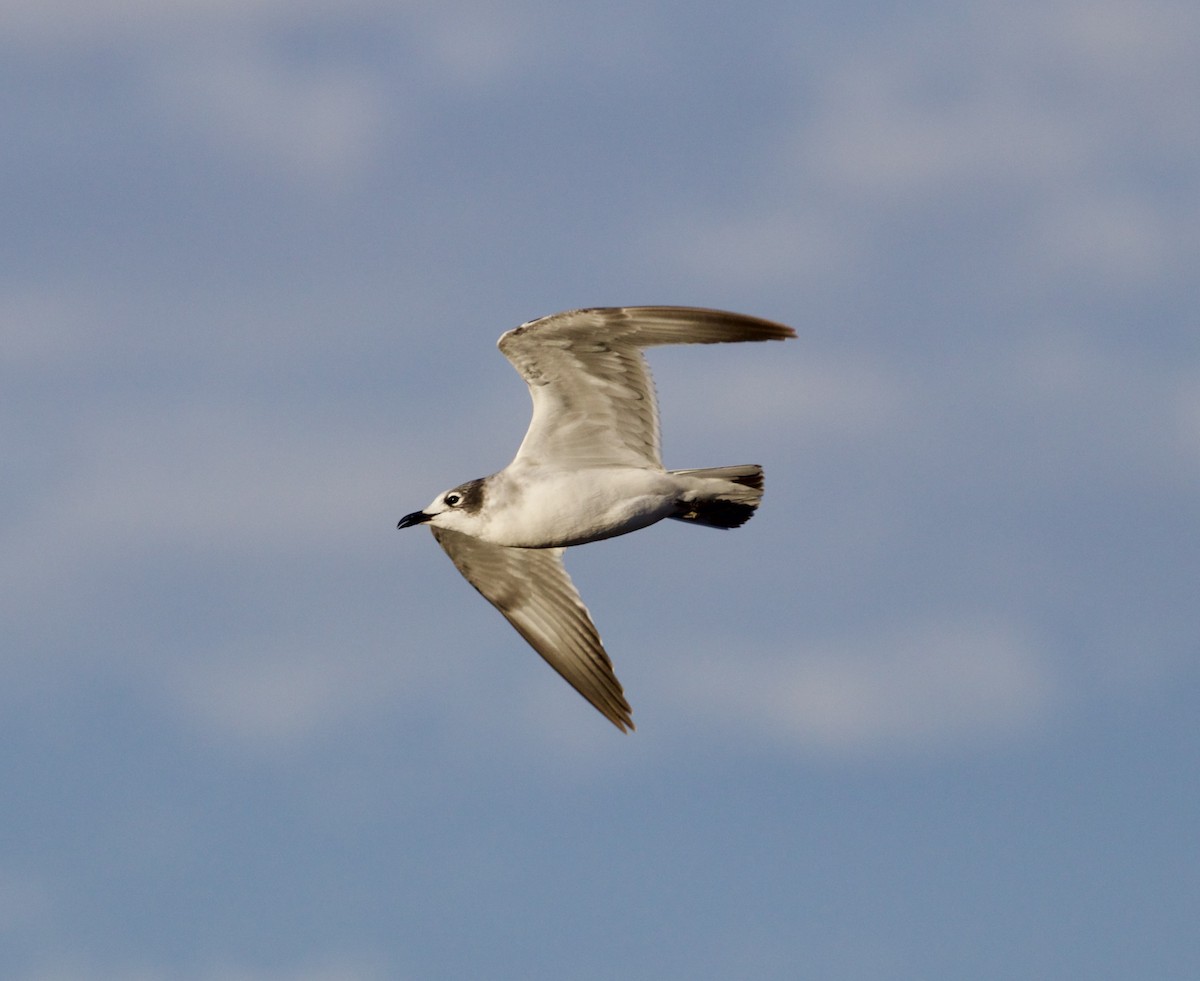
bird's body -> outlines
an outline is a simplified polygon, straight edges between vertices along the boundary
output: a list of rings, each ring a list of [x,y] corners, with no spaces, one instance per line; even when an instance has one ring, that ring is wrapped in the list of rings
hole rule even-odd
[[[667,472],[660,460],[658,419],[653,384],[640,349],[661,344],[777,340],[796,336],[789,327],[737,314],[686,307],[624,307],[572,311],[532,321],[502,335],[498,345],[528,383],[535,408],[530,427],[512,463],[494,475],[469,481],[438,496],[426,509],[404,516],[400,528],[426,523],[459,570],[563,677],[619,728],[633,728],[630,709],[589,616],[561,563],[562,548],[626,534],[668,518],[723,528],[738,527],[752,516],[762,496],[762,470],[756,465]]]
[[[532,548],[574,546],[621,535],[650,525],[673,515],[680,500],[696,491],[697,479],[672,475],[668,472],[624,466],[598,466],[583,470],[569,470],[558,467],[540,466],[509,468],[485,480],[482,508],[460,526],[481,541],[500,546]]]

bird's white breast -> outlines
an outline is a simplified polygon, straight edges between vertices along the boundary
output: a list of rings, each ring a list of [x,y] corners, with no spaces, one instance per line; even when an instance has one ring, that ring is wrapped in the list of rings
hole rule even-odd
[[[478,537],[495,544],[519,547],[552,547],[574,545],[620,535],[652,524],[673,513],[677,489],[671,477],[663,472],[629,467],[605,467],[570,470],[535,468],[507,469],[494,477],[485,518]]]

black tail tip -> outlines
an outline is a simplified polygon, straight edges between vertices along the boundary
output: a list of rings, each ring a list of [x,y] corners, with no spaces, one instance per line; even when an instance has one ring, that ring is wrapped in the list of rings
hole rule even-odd
[[[713,500],[704,502],[691,502],[683,507],[680,512],[672,516],[678,520],[721,529],[733,529],[745,524],[755,513],[756,505],[741,502],[722,500]]]

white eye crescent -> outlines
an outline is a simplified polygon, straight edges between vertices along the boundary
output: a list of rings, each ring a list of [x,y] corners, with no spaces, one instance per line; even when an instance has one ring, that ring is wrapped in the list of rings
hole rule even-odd
[[[447,506],[454,507],[460,503],[462,498],[458,493],[450,493],[445,496],[444,501]]]

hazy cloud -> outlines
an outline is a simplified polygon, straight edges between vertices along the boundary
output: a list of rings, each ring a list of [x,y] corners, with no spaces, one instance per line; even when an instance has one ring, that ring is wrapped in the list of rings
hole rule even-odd
[[[1104,277],[1106,287],[1142,284],[1162,274],[1182,248],[1195,254],[1196,165],[1200,158],[1200,109],[1177,93],[1200,87],[1200,69],[1191,53],[1200,37],[1200,20],[1192,9],[1170,2],[1129,5],[1063,3],[1040,5],[979,4],[950,15],[934,30],[920,17],[896,34],[895,26],[821,59],[797,64],[793,77],[799,111],[789,130],[776,133],[776,144],[762,148],[775,163],[726,214],[699,209],[688,228],[677,222],[652,242],[655,250],[669,247],[691,267],[742,282],[793,281],[803,283],[841,271],[868,269],[874,248],[894,244],[879,237],[880,208],[909,224],[965,209],[1001,211],[1015,241],[994,276],[1018,281],[1032,275]],[[1194,206],[1183,210],[1145,178],[1161,165],[1192,186]]]
[[[340,183],[371,167],[383,135],[385,94],[382,81],[357,65],[296,66],[272,55],[265,47],[225,44],[188,48],[158,62],[155,86],[166,113],[179,113],[235,160],[273,172],[287,173],[299,180]]]
[[[1016,629],[1002,622],[965,620],[901,625],[871,637],[847,638],[827,643],[804,641],[774,656],[750,655],[740,650],[734,659],[699,658],[680,681],[681,690],[697,705],[740,729],[764,732],[806,754],[858,756],[952,752],[993,739],[1009,738],[1043,721],[1058,699],[1056,673],[1041,651]]]

